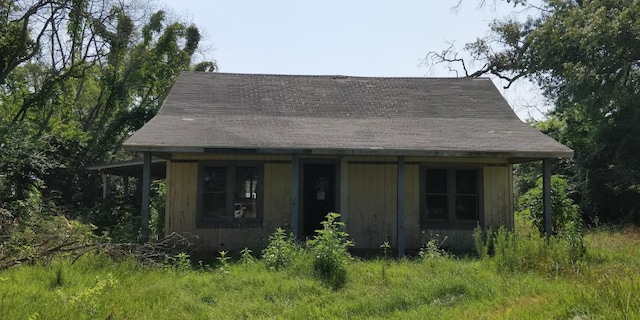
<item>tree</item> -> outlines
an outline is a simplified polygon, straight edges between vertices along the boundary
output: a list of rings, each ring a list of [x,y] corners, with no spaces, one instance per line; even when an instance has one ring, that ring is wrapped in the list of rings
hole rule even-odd
[[[180,71],[191,69],[191,61],[200,41],[200,34],[196,26],[168,19],[164,11],[148,11],[148,6],[134,1],[96,0],[0,0],[0,168],[4,174],[0,173],[0,208],[26,197],[25,189],[37,188],[45,198],[67,208],[83,208],[93,203],[99,192],[99,178],[83,169],[86,164],[130,157],[121,151],[121,144],[127,137],[155,115]],[[204,62],[202,67],[215,72],[215,62]]]
[[[542,5],[535,7],[539,14],[522,22],[513,20],[495,21],[491,24],[491,35],[466,45],[473,58],[484,61],[485,65],[469,77],[490,74],[506,80],[509,86],[520,78],[530,78],[542,88],[546,97],[556,104],[550,115],[566,125],[556,138],[575,150],[575,171],[571,180],[579,194],[579,202],[584,213],[594,220],[619,222],[630,221],[640,224],[640,114],[640,0],[540,0]],[[454,53],[446,51],[435,55],[441,61],[456,62]],[[520,5],[533,6],[521,0]]]

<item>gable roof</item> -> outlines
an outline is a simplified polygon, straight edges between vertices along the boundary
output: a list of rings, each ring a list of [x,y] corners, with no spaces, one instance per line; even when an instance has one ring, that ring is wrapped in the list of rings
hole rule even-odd
[[[183,72],[176,81],[158,114],[124,143],[125,148],[131,151],[174,152],[236,152],[400,155],[464,157],[503,157],[518,161],[545,158],[572,157],[573,151],[519,120],[489,78],[395,78],[326,76],[238,74]]]

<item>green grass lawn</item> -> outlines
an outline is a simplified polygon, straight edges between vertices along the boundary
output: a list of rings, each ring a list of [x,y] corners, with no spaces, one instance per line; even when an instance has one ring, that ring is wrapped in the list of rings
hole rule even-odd
[[[600,231],[588,233],[586,237],[587,255],[583,262],[572,268],[554,272],[551,265],[544,273],[538,269],[527,271],[500,271],[494,259],[436,257],[421,260],[417,259],[363,261],[356,259],[347,266],[347,282],[343,288],[332,289],[314,277],[309,257],[300,256],[292,266],[278,271],[269,271],[261,261],[250,264],[235,262],[222,270],[219,265],[190,268],[184,266],[145,267],[134,261],[115,262],[104,256],[84,256],[71,265],[69,260],[59,259],[45,265],[15,267],[0,273],[0,319],[254,319],[273,318],[296,319],[386,319],[390,318],[407,319],[640,319],[640,231],[635,228],[621,231]]]

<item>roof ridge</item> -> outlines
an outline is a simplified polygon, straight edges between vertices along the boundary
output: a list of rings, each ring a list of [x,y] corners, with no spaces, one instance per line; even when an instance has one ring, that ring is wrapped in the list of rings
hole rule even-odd
[[[447,80],[492,80],[488,77],[434,77],[402,76],[365,76],[351,75],[329,74],[286,74],[272,73],[274,74],[266,73],[249,73],[227,72],[216,72],[194,71],[185,70],[180,73],[185,74],[213,75],[226,75],[249,76],[263,76],[286,77],[297,77],[320,78],[349,79],[349,78],[362,79],[405,79],[409,80],[420,79]]]

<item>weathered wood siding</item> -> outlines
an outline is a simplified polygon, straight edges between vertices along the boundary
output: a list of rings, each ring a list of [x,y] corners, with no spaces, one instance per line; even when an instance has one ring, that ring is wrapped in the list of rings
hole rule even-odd
[[[504,226],[510,229],[513,228],[514,221],[513,206],[513,188],[512,165],[503,165],[501,166],[485,166],[483,171],[484,179],[483,187],[484,191],[484,206],[485,226]]]
[[[372,249],[377,248],[386,241],[395,247],[397,226],[396,220],[397,198],[397,166],[386,164],[349,164],[349,201],[348,205],[349,217],[347,224],[347,230],[358,248]]]
[[[165,222],[165,228],[167,232],[176,232],[187,235],[194,235],[198,237],[197,244],[201,249],[210,250],[237,250],[246,247],[259,247],[265,244],[267,238],[277,227],[286,226],[290,217],[291,172],[290,164],[278,162],[286,159],[286,157],[272,156],[263,157],[251,156],[209,156],[177,156],[167,163],[167,192]],[[263,227],[242,228],[196,228],[197,208],[198,162],[180,162],[180,160],[195,160],[200,160],[264,160],[264,192]]]
[[[419,193],[420,173],[420,165],[405,165],[405,243],[405,247],[409,250],[416,249],[421,246],[422,231],[420,225],[420,197]]]
[[[278,227],[287,227],[291,216],[291,165],[289,156],[273,155],[219,155],[194,154],[190,155],[175,155],[167,164],[167,188],[166,231],[198,235],[200,248],[212,250],[229,250],[262,246],[270,234]],[[340,184],[344,190],[340,190],[341,205],[346,207],[349,213],[346,217],[347,228],[358,249],[376,249],[387,240],[395,248],[397,244],[397,157],[345,157],[342,163],[347,167],[345,180]],[[196,228],[197,207],[198,165],[197,160],[264,161],[264,185],[263,228]],[[420,166],[425,163],[444,164],[483,164],[484,224],[488,226],[504,225],[513,228],[513,198],[512,167],[501,159],[460,159],[407,157],[405,169],[405,246],[408,250],[417,249],[430,238],[446,239],[442,245],[459,248],[472,248],[472,230],[449,230],[422,228],[420,224]]]
[[[165,229],[168,232],[188,233],[192,235],[198,234],[195,231],[195,224],[197,205],[196,201],[197,197],[197,177],[198,163],[186,163],[167,161],[166,188]]]

